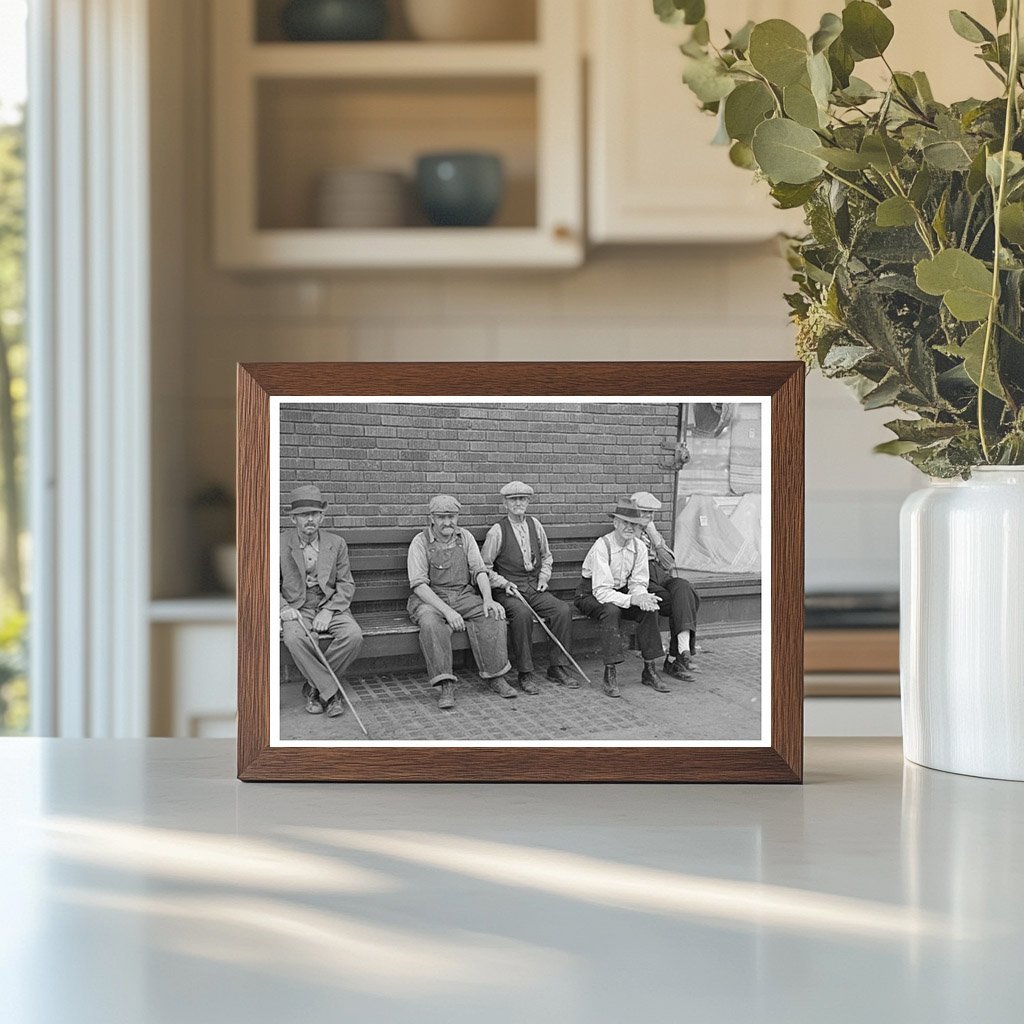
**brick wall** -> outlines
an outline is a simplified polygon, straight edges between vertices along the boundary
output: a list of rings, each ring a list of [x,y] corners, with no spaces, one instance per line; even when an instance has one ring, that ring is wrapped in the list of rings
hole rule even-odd
[[[427,500],[436,493],[454,493],[463,504],[462,524],[471,528],[492,522],[501,511],[500,486],[512,479],[524,479],[537,490],[530,509],[548,524],[592,524],[605,521],[607,508],[619,497],[641,489],[651,491],[665,504],[664,527],[670,527],[674,475],[656,465],[667,458],[659,443],[675,441],[680,407],[672,404],[377,404],[284,404],[280,415],[281,495],[283,504],[294,485],[312,483],[320,487],[329,505],[326,529],[420,525],[425,521]],[[290,518],[282,514],[282,529],[291,525]]]

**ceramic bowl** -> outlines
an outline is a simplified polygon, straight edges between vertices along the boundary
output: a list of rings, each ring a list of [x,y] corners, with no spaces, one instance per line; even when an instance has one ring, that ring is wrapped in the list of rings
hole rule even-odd
[[[407,23],[416,38],[426,41],[474,41],[519,40],[535,38],[535,6],[533,0],[403,0]]]
[[[416,191],[426,217],[435,226],[477,227],[487,225],[498,211],[504,194],[504,177],[502,159],[495,154],[479,152],[447,152],[424,154],[418,159],[416,170]]]
[[[293,41],[363,41],[381,39],[386,31],[388,18],[387,0],[291,0],[283,9],[281,15],[282,28],[286,38]]]

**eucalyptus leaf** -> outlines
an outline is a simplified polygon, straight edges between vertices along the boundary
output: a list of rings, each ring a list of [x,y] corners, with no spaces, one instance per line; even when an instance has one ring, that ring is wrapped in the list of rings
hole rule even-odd
[[[787,117],[799,124],[811,129],[817,129],[823,127],[823,116],[815,98],[811,91],[809,82],[803,81],[786,86],[783,90],[783,106]]]
[[[745,82],[738,85],[725,101],[725,125],[730,137],[749,146],[756,126],[775,111],[775,99],[769,88],[761,82]]]
[[[873,448],[873,452],[879,454],[885,454],[901,456],[913,451],[921,447],[919,442],[907,440],[891,440],[889,441],[877,444]]]
[[[814,55],[820,54],[830,46],[840,35],[843,29],[842,19],[836,15],[831,13],[821,15],[819,29],[811,36],[811,48]]]
[[[707,46],[710,41],[710,31],[708,23],[706,19],[701,19],[694,27],[691,36],[692,41],[702,46]]]
[[[977,44],[994,41],[996,36],[975,19],[963,11],[955,10],[950,10],[948,14],[950,22],[955,32],[964,39]]]
[[[857,56],[863,59],[875,58],[882,55],[893,38],[894,30],[892,23],[884,13],[876,6],[863,0],[853,0],[844,9],[842,17],[843,23],[843,38]]]
[[[1005,18],[1007,11],[1007,0],[993,0],[993,8],[997,26]]]
[[[730,94],[736,86],[734,79],[724,70],[716,60],[706,59],[689,59],[684,70],[683,81],[704,104],[720,101]]]
[[[899,196],[895,196],[885,200],[879,204],[875,212],[875,224],[881,228],[915,225],[917,219],[917,214],[913,205],[909,200]]]
[[[963,369],[975,386],[981,386],[981,373],[984,353],[985,325],[980,325],[959,347],[944,346],[939,350],[952,357],[963,360]],[[994,343],[990,341],[988,361],[985,368],[985,391],[1000,399],[1005,400],[1005,392],[999,380],[995,364],[996,360]]]
[[[867,393],[861,400],[862,404],[866,410],[871,410],[894,405],[902,389],[901,381],[897,375],[889,377],[879,385]]]
[[[814,154],[825,160],[831,165],[846,171],[854,171],[866,169],[871,166],[870,160],[865,156],[857,152],[845,149],[833,147],[819,147],[814,150]]]
[[[781,19],[770,19],[755,26],[751,33],[747,57],[758,72],[773,84],[782,87],[796,83],[805,73],[809,52],[807,39],[795,26]]]
[[[1001,216],[1000,233],[1004,239],[1019,246],[1024,246],[1024,203],[1015,203],[1007,205],[1003,210]]]
[[[918,71],[913,73],[912,77],[917,88],[918,94],[926,104],[930,104],[934,102],[934,96],[927,76],[923,71]]]
[[[976,321],[987,317],[990,304],[992,273],[981,260],[960,249],[946,249],[930,259],[923,260],[915,267],[917,284],[925,292],[932,295],[941,295],[948,309],[959,320],[966,322]]]
[[[729,41],[725,46],[724,49],[745,54],[749,47],[750,37],[752,31],[755,25],[754,21],[748,21],[742,28],[731,34]]]
[[[836,86],[840,89],[844,89],[850,84],[851,76],[855,66],[855,57],[851,49],[841,36],[828,47],[827,54],[830,67]]]
[[[731,163],[736,166],[748,170],[757,170],[757,163],[752,150],[749,145],[741,141],[737,141],[732,144],[729,153],[729,158]]]
[[[815,152],[821,141],[815,132],[783,117],[760,122],[755,130],[752,141],[752,149],[758,164],[765,176],[773,183],[803,184],[816,179],[827,165]]]
[[[801,206],[811,198],[817,189],[817,181],[812,181],[807,183],[795,184],[782,182],[772,185],[771,194],[779,209],[793,209]]]
[[[970,195],[975,196],[986,184],[986,177],[987,149],[983,147],[972,158],[965,184]]]
[[[1008,187],[1013,188],[1012,184],[1024,174],[1024,157],[1012,150],[1006,154],[1006,179]],[[986,177],[991,187],[994,191],[998,188],[1003,167],[1003,155],[1000,151],[989,156],[986,162]]]
[[[705,17],[705,0],[653,0],[653,10],[662,22],[670,24],[680,24],[695,25]]]
[[[833,77],[826,55],[818,54],[810,58],[807,63],[807,76],[809,80],[811,92],[815,99],[817,105],[823,116],[822,126],[826,125],[830,96],[833,86]]]
[[[935,168],[948,171],[965,170],[969,169],[971,165],[971,158],[960,143],[945,140],[941,140],[926,144],[922,148],[922,153],[925,160]]]
[[[868,134],[862,141],[860,152],[869,162],[872,167],[884,173],[890,173],[894,171],[902,159],[904,154],[902,148],[898,142],[886,136],[878,134]]]

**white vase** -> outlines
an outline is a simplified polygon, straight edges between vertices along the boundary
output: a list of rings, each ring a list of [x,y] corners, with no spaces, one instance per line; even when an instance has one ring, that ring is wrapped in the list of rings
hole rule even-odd
[[[923,766],[963,774],[1024,781],[1024,467],[976,467],[970,480],[938,481],[908,497],[901,511],[901,572],[900,661],[904,754],[908,759]]]

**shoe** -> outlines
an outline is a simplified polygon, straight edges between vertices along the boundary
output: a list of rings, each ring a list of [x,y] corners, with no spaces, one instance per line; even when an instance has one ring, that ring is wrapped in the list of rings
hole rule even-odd
[[[666,657],[663,667],[663,671],[667,674],[683,681],[691,682],[695,679],[692,674],[686,670],[685,662],[680,658],[673,661]]]
[[[455,704],[454,689],[452,681],[445,681],[441,683],[440,692],[438,699],[438,708],[442,710],[447,710],[453,708]]]
[[[508,683],[504,677],[498,677],[488,681],[489,688],[503,698],[509,699],[517,697],[515,689]]]
[[[618,698],[622,696],[617,684],[616,665],[606,665],[604,671],[603,690],[606,695],[613,698]]]
[[[693,657],[688,651],[681,653],[680,658],[684,670],[688,672],[699,672],[700,668],[694,663]]]
[[[569,688],[579,688],[580,684],[578,680],[574,676],[570,676],[564,667],[553,665],[547,670],[547,678],[555,682],[559,685],[567,686]]]
[[[305,698],[305,709],[307,713],[314,714],[323,714],[324,708],[315,689],[308,683],[303,684],[303,685],[303,694]]]
[[[655,661],[645,661],[640,683],[651,687],[658,692],[671,692],[671,690],[657,674]]]
[[[328,717],[339,717],[343,715],[346,709],[343,697],[339,691],[331,697],[327,702],[325,710]]]
[[[532,672],[521,672],[518,676],[518,686],[523,692],[529,695],[537,695],[540,691],[538,687],[534,681]]]

